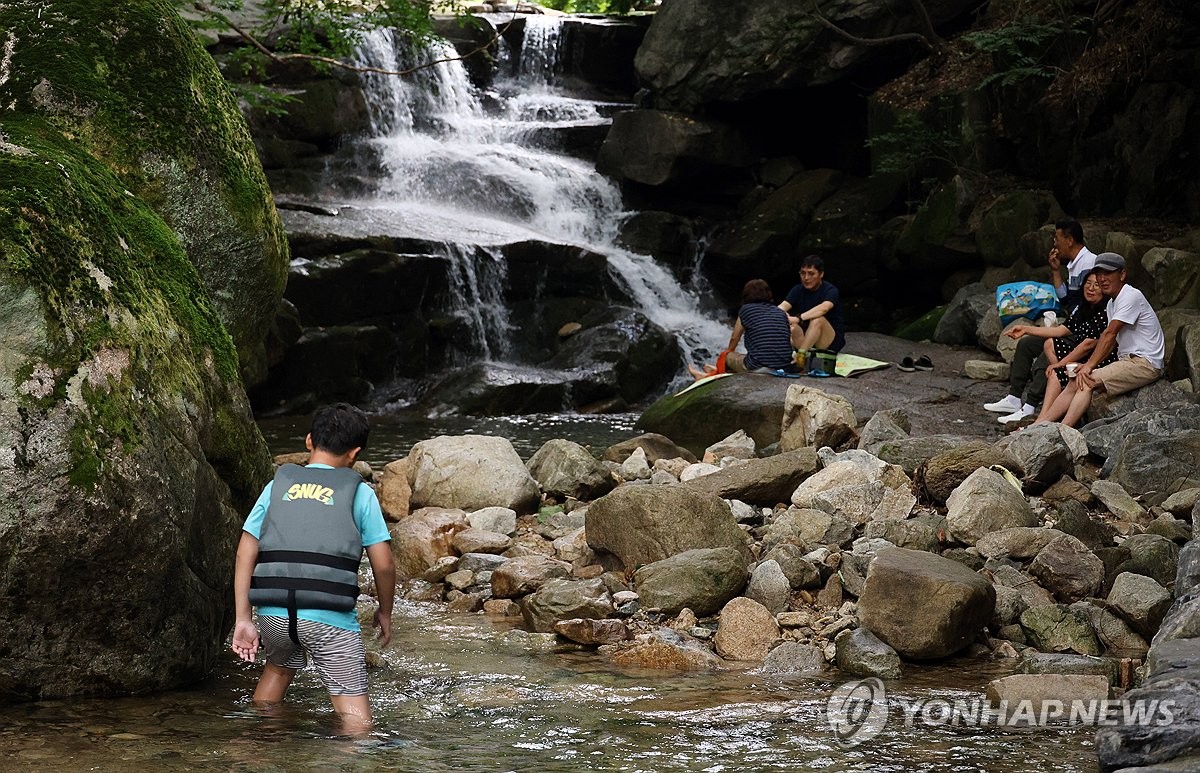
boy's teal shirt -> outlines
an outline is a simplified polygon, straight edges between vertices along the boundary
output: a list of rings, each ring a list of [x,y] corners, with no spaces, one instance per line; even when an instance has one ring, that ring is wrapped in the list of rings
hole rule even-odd
[[[389,540],[390,536],[375,492],[364,481],[356,490],[353,506],[353,517],[365,547]],[[356,612],[352,610],[343,612],[313,609],[298,609],[297,618],[325,624],[342,629],[356,631],[360,630]],[[244,524],[243,530],[259,540],[264,519],[272,496],[273,482],[269,482],[264,488]],[[259,607],[256,612],[261,616],[288,618],[287,608],[279,607]],[[315,468],[332,469],[329,465],[313,464],[307,466]]]

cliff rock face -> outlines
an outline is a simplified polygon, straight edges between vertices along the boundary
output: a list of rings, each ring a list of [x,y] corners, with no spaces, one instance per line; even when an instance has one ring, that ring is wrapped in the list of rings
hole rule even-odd
[[[275,298],[258,273],[284,256],[273,209],[231,100],[193,37],[164,2],[138,2],[103,8],[80,1],[0,6],[0,325],[0,552],[0,701],[158,690],[201,679],[212,667],[228,630],[233,552],[240,519],[270,474],[270,459],[252,419],[239,376],[238,354],[223,322],[249,333],[246,297]],[[194,247],[205,241],[206,259],[190,259],[182,243]]]
[[[0,103],[8,112],[39,117],[50,127],[67,135],[114,172],[125,188],[146,202],[171,227],[200,276],[217,313],[233,337],[245,379],[252,384],[265,376],[264,338],[286,280],[288,253],[285,237],[244,119],[215,65],[170,3],[152,0],[122,3],[117,10],[83,0],[7,4],[0,11],[0,45],[12,53],[0,78]]]
[[[843,81],[870,66],[896,56],[897,46],[858,45],[826,27],[819,19],[812,3],[744,2],[717,4],[700,0],[673,0],[662,5],[648,31],[635,61],[639,77],[651,93],[654,107],[689,112],[712,103],[735,103],[766,93],[801,87],[817,87]],[[920,25],[909,0],[828,0],[819,4],[826,18],[856,37],[877,38],[919,31]],[[974,8],[978,4],[959,0],[933,0],[926,5],[934,23],[942,23]],[[912,42],[897,44],[901,51],[910,49]]]

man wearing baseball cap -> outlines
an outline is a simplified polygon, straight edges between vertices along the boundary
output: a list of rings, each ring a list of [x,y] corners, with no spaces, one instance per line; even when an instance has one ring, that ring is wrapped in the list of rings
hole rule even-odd
[[[1142,292],[1127,283],[1124,257],[1115,253],[1105,252],[1096,257],[1094,271],[1104,295],[1108,298],[1107,311],[1109,322],[1086,363],[1080,366],[1064,391],[1039,417],[1039,422],[1056,421],[1061,417],[1064,424],[1072,427],[1083,417],[1090,405],[1094,391],[1101,390],[1111,397],[1126,393],[1155,381],[1163,375],[1165,352],[1165,339],[1157,316]],[[1101,368],[1095,367],[1115,349],[1120,353],[1116,362]]]

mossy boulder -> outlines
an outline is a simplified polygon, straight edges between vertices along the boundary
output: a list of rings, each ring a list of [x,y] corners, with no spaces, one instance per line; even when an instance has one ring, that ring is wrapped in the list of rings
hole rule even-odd
[[[271,473],[270,460],[240,383],[238,354],[206,281],[181,245],[181,236],[154,208],[172,196],[205,196],[198,178],[189,192],[174,188],[152,170],[181,170],[162,147],[150,144],[155,121],[168,118],[138,99],[167,98],[171,72],[196,104],[207,98],[205,81],[187,68],[194,41],[164,3],[134,3],[93,8],[79,1],[47,6],[19,4],[0,7],[0,26],[13,42],[0,93],[6,111],[0,138],[0,487],[6,493],[0,512],[0,703],[71,695],[135,693],[174,687],[206,677],[215,663],[231,621],[232,557],[242,517]],[[209,136],[207,154],[214,169],[227,162],[220,140]]]
[[[195,35],[166,0],[139,0],[114,6],[79,0],[63,0],[50,7],[26,2],[0,6],[0,30],[12,30],[6,41],[12,46],[0,83],[0,101],[11,116],[36,116],[112,170],[122,187],[143,201],[168,224],[199,273],[208,298],[232,337],[241,361],[241,373],[250,383],[263,379],[266,372],[264,339],[285,282],[288,257],[286,240],[246,124],[218,69]]]

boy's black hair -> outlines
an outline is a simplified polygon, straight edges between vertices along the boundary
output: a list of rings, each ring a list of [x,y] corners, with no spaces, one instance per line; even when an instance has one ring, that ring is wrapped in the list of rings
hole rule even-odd
[[[310,430],[314,448],[338,455],[343,454],[355,448],[365,447],[369,436],[369,427],[366,415],[362,410],[347,403],[341,402],[320,407],[314,412]]]
[[[825,273],[825,265],[823,259],[815,255],[808,255],[800,262],[800,268],[813,268],[822,273]]]
[[[1061,230],[1065,234],[1071,236],[1075,243],[1082,245],[1084,244],[1084,233],[1082,225],[1077,220],[1071,219],[1064,219],[1056,222],[1055,225],[1056,230]]]

